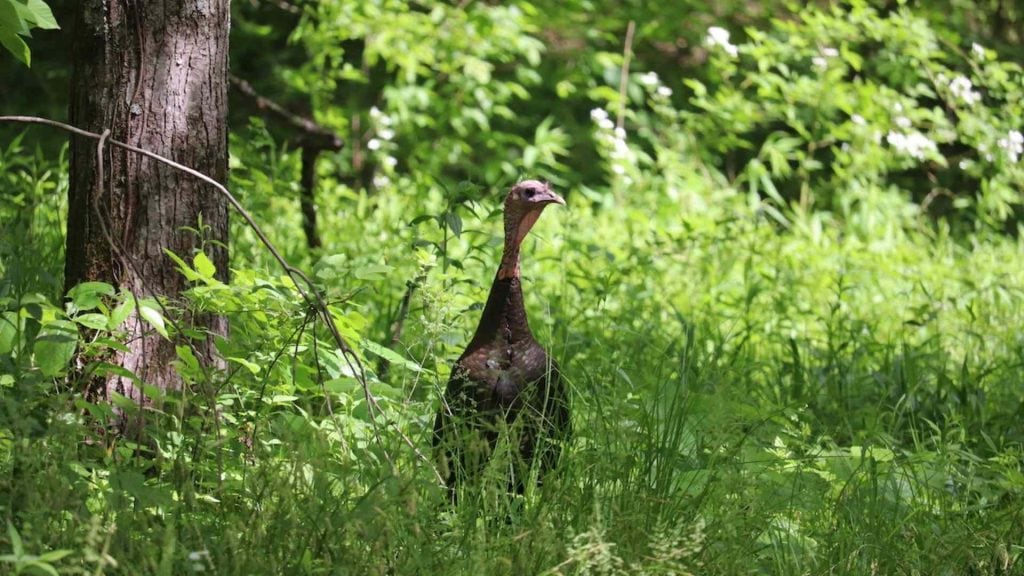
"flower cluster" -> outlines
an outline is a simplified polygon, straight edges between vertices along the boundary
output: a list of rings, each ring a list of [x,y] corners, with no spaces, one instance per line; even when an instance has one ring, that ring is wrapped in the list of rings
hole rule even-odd
[[[819,70],[825,70],[828,66],[828,60],[839,56],[839,53],[837,49],[830,47],[821,48],[819,55],[812,57],[812,65]]]
[[[997,141],[997,145],[1004,150],[1011,162],[1016,163],[1024,152],[1024,134],[1017,130],[1010,130],[1006,137],[1002,138]]]
[[[618,176],[623,176],[626,181],[631,181],[630,177],[626,175],[628,169],[635,165],[636,157],[626,142],[626,132],[622,127],[617,127],[603,108],[596,108],[591,111],[591,118],[598,126],[597,140],[600,146],[606,153],[610,161],[612,172]]]
[[[705,44],[710,47],[721,47],[730,57],[738,57],[738,47],[730,42],[730,32],[720,27],[714,26],[708,28]]]
[[[370,116],[377,128],[376,131],[377,138],[371,138],[367,143],[368,148],[375,151],[380,149],[382,144],[381,140],[386,141],[390,141],[394,139],[395,133],[391,126],[393,121],[390,117],[382,112],[375,106],[370,108]]]
[[[924,159],[925,155],[929,153],[937,153],[937,148],[936,143],[920,132],[915,131],[905,134],[900,132],[890,131],[886,137],[886,142],[898,153],[920,160]]]
[[[591,118],[601,130],[610,130],[614,128],[614,123],[610,118],[607,112],[601,108],[594,108],[590,114]]]
[[[973,89],[974,88],[971,80],[964,76],[957,76],[950,81],[945,75],[940,74],[937,78],[937,84],[946,86],[953,97],[969,106],[972,106],[981,100],[981,94]]]
[[[393,141],[396,135],[392,127],[393,119],[375,106],[370,109],[369,114],[374,130],[375,136],[367,141],[366,146],[371,152],[382,153],[394,148]],[[388,154],[383,156],[380,160],[385,169],[385,174],[377,173],[374,177],[374,186],[378,188],[384,187],[391,183],[386,173],[392,173],[397,164],[397,159],[393,156]]]
[[[671,96],[673,92],[672,89],[666,86],[662,85],[659,77],[656,72],[652,71],[639,75],[639,83],[649,90],[653,91],[653,94],[662,98],[667,98]]]

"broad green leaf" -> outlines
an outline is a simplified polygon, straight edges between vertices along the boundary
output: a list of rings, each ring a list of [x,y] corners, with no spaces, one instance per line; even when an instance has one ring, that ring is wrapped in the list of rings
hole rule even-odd
[[[180,345],[176,347],[176,353],[179,359],[188,369],[194,373],[198,373],[200,370],[199,362],[189,346]]]
[[[132,381],[138,383],[140,380],[136,374],[122,366],[113,364],[106,362],[97,362],[93,368],[93,373],[102,376],[118,376]]]
[[[107,317],[99,313],[86,313],[78,316],[74,318],[75,322],[82,325],[95,330],[102,330],[107,328],[109,320]]]
[[[338,394],[345,394],[354,395],[361,390],[361,385],[357,379],[350,377],[341,377],[328,380],[323,383],[324,390],[329,393]]]
[[[197,272],[203,277],[207,279],[213,279],[216,273],[216,267],[205,253],[206,252],[198,252],[194,258],[193,264]]]
[[[463,225],[461,217],[453,211],[445,213],[445,222],[457,238],[461,236]]]
[[[176,263],[179,269],[189,282],[202,279],[202,275],[188,265],[184,260],[168,249],[165,249],[164,252],[170,259]]]
[[[34,355],[35,363],[44,375],[52,377],[63,373],[74,354],[78,343],[78,331],[74,323],[64,320],[54,320],[43,327],[37,337],[34,346]]]
[[[22,11],[23,14],[27,13],[30,17],[25,18],[38,27],[44,29],[58,29],[60,28],[49,6],[41,0],[25,0]]]
[[[62,549],[60,550],[54,550],[43,554],[39,556],[39,560],[45,562],[55,562],[61,560],[74,552],[71,550]]]
[[[110,399],[114,405],[127,413],[132,414],[137,413],[140,409],[139,404],[134,400],[121,394],[113,392]]]
[[[10,311],[0,314],[0,355],[4,355],[9,354],[21,345],[18,339],[20,331],[23,335],[24,321],[17,313]]]
[[[163,337],[169,339],[169,336],[165,324],[164,318],[161,312],[157,307],[156,303],[150,300],[144,300],[139,302],[139,315],[159,333]]]
[[[393,364],[399,365],[415,372],[423,372],[424,368],[417,363],[403,356],[397,352],[391,349],[369,340],[363,340],[362,347],[367,351],[382,358],[387,360]]]
[[[116,292],[113,286],[104,282],[85,282],[75,286],[66,294],[71,301],[71,313],[81,311],[90,310],[99,306],[103,296],[113,296]]]
[[[0,29],[5,29],[13,33],[19,32],[24,26],[22,18],[19,14],[15,3],[11,0],[0,0]]]
[[[246,359],[237,357],[228,357],[227,360],[237,363],[249,370],[253,375],[258,374],[261,368],[259,365]]]
[[[135,309],[135,298],[130,294],[125,294],[122,302],[116,306],[110,316],[107,328],[113,330],[119,327]]]

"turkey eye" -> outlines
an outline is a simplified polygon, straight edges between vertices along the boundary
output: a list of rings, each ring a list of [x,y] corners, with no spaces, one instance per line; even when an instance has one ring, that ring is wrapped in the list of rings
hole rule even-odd
[[[526,196],[528,199],[532,199],[535,195],[536,191],[532,189],[528,189],[526,192]]]

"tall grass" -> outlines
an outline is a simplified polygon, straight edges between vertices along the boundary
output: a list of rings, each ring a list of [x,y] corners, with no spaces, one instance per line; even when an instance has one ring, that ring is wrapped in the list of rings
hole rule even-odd
[[[68,574],[655,574],[1009,574],[1020,569],[1024,475],[1021,470],[1022,272],[1019,241],[1002,235],[953,238],[940,225],[914,219],[853,224],[818,214],[797,215],[785,229],[737,199],[711,211],[682,213],[678,204],[650,193],[609,200],[603,209],[570,194],[570,210],[546,213],[524,251],[524,280],[533,331],[559,361],[572,388],[575,434],[557,471],[521,498],[484,488],[452,507],[430,468],[387,426],[375,441],[365,402],[303,310],[242,229],[234,231],[234,287],[215,294],[196,292],[193,302],[228,313],[234,326],[224,354],[250,360],[258,369],[234,369],[165,402],[151,430],[155,451],[96,440],[95,417],[102,407],[84,402],[73,380],[40,378],[31,361],[5,361],[0,390],[6,418],[0,426],[0,512],[11,527],[0,543],[3,571],[46,574],[25,557],[63,549],[70,554],[38,561]],[[499,192],[480,194],[476,209],[456,208],[465,228],[442,246],[444,218],[408,225],[415,217],[451,207],[442,193],[403,182],[370,198],[339,189],[323,196],[324,255],[314,264],[345,328],[364,342],[384,340],[407,281],[423,274],[394,365],[386,381],[370,377],[390,421],[429,454],[430,423],[450,366],[472,330],[496,262]],[[299,254],[295,207],[239,168],[238,176],[274,238]],[[26,255],[4,251],[4,307],[21,311],[26,293],[56,294],[60,283],[40,287]],[[35,227],[47,246],[60,241],[59,229]],[[36,178],[52,184],[57,170]]]

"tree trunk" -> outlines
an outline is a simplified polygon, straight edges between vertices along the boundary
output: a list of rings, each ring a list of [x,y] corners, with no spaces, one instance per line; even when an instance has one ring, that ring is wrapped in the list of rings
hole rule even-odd
[[[229,0],[82,0],[72,3],[75,14],[72,47],[73,72],[70,109],[71,124],[96,132],[111,129],[110,137],[159,153],[225,183],[227,172],[227,83]],[[99,182],[95,141],[74,138],[70,151],[71,171],[65,277],[66,289],[82,281],[105,281],[144,297],[165,297],[173,301],[187,284],[163,250],[168,249],[190,262],[196,250],[203,249],[215,265],[219,279],[227,279],[227,203],[212,187],[155,161],[109,146],[104,151],[104,182]],[[172,367],[176,343],[165,340],[135,314],[126,321],[128,352],[117,352],[115,362],[136,374],[145,383],[166,390],[179,390],[183,383]],[[206,362],[215,362],[212,335],[226,333],[226,321],[220,317],[194,316],[180,319],[182,326],[208,332],[207,339],[193,341]],[[149,402],[128,378],[110,377],[100,386],[102,395],[123,394],[142,406]],[[141,419],[121,425],[141,426]],[[202,222],[201,238],[194,232]]]

